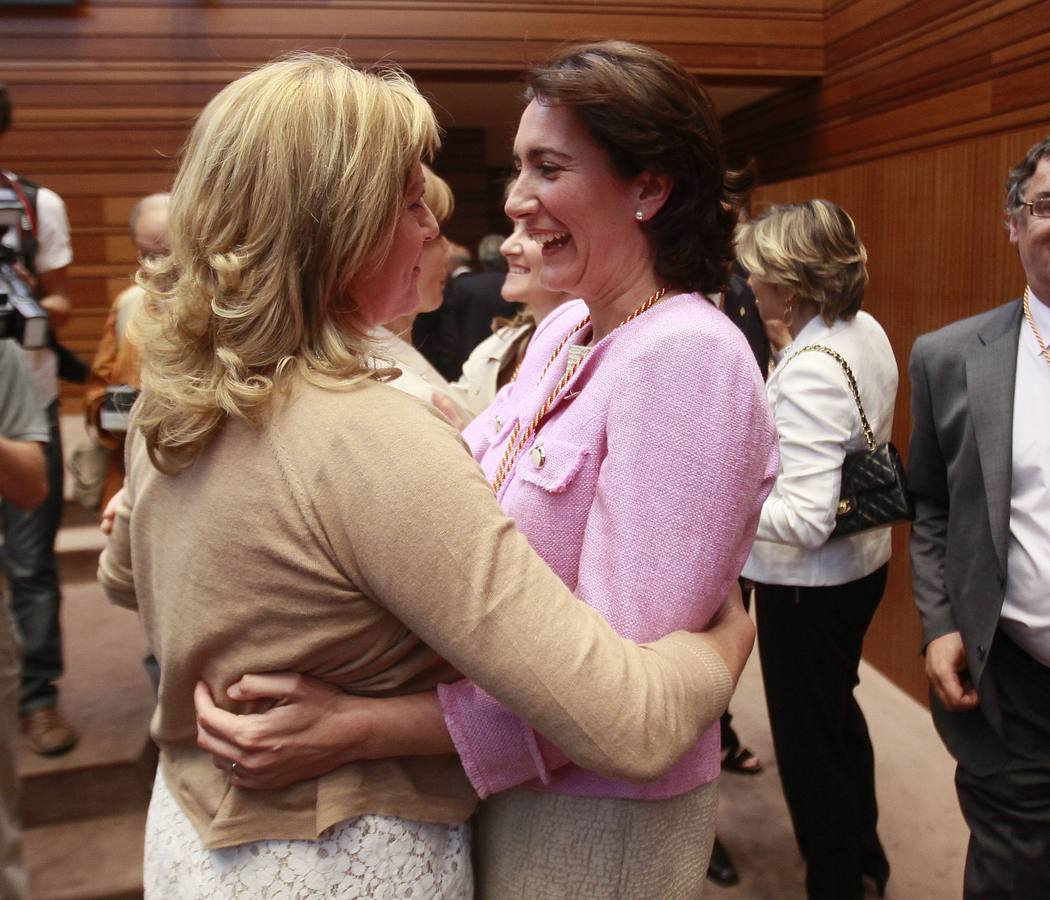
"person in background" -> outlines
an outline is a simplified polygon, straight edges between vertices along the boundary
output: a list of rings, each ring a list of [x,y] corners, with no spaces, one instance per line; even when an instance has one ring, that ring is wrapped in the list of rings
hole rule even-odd
[[[469,816],[477,800],[444,730],[421,737],[417,726],[443,722],[432,687],[464,673],[489,689],[582,764],[614,778],[659,779],[718,717],[749,650],[754,631],[737,597],[721,607],[707,635],[678,631],[639,649],[571,594],[508,520],[459,435],[436,411],[384,382],[394,374],[372,359],[371,330],[417,308],[420,255],[439,229],[426,204],[420,157],[436,148],[438,132],[433,112],[406,76],[390,67],[363,73],[339,58],[300,53],[244,75],[213,97],[192,129],[172,192],[170,256],[144,263],[143,284],[151,299],[135,321],[142,348],[142,389],[129,435],[127,479],[98,575],[113,602],[138,609],[161,664],[162,680],[151,732],[161,754],[147,825],[144,881],[146,899],[287,894],[303,900],[337,896],[411,896],[463,900],[472,896]],[[344,748],[335,771],[264,793],[245,791],[238,766],[216,768],[197,744],[192,695],[211,692],[231,712],[252,708],[226,697],[231,685],[251,666],[263,671],[298,669],[324,679],[330,702],[325,728],[359,730],[338,714],[345,690],[401,724],[406,740],[388,760],[363,744]]]
[[[438,322],[428,324],[429,333],[418,345],[444,377],[451,381],[459,378],[464,364],[476,347],[491,335],[492,320],[498,317],[512,319],[516,313],[515,307],[503,299],[501,292],[506,273],[506,264],[499,250],[504,239],[503,235],[489,234],[479,242],[479,260],[482,267],[482,272],[469,272],[449,280],[443,307]]]
[[[1005,206],[1010,240],[1017,248],[1026,283],[1023,297],[916,339],[910,358],[912,432],[909,453],[909,484],[917,502],[910,543],[914,597],[920,613],[933,721],[957,765],[956,784],[960,806],[971,832],[964,876],[965,900],[1050,897],[1050,590],[1050,432],[1046,422],[1050,396],[1050,139],[1037,142],[1008,174]]]
[[[59,423],[59,392],[60,360],[71,368],[84,365],[56,342],[50,348],[23,350],[38,396],[46,412],[50,430],[45,452],[49,492],[43,503],[28,511],[9,503],[3,507],[4,565],[10,584],[12,610],[24,645],[20,703],[22,725],[29,747],[40,755],[57,755],[68,751],[77,743],[77,734],[57,709],[58,689],[55,683],[64,670],[60,621],[61,591],[54,545],[62,514],[64,478],[64,464]],[[12,173],[1,172],[0,191],[10,194],[24,212],[19,225],[6,228],[0,238],[5,248],[14,254],[26,282],[47,313],[53,338],[70,321],[68,269],[73,257],[65,204],[56,193]],[[12,106],[7,88],[0,84],[0,143],[12,124]],[[84,372],[66,372],[82,382]]]
[[[91,373],[84,399],[86,423],[96,436],[100,444],[110,450],[105,482],[98,507],[103,510],[123,484],[125,430],[109,430],[101,423],[101,412],[107,387],[125,385],[138,391],[140,359],[134,340],[129,340],[128,325],[143,303],[146,293],[140,285],[132,284],[121,292],[112,303],[91,368]],[[144,197],[135,204],[130,215],[130,234],[140,260],[165,256],[169,251],[169,228],[168,221],[170,193],[156,193]]]
[[[0,341],[0,506],[14,505],[28,511],[45,499],[49,490],[42,447],[50,439],[47,417],[39,402],[19,348],[8,338]],[[28,900],[29,892],[25,873],[20,863],[19,780],[16,766],[20,672],[20,642],[8,606],[4,579],[0,573],[0,896],[8,900]]]
[[[449,242],[448,265],[448,275],[450,281],[463,275],[471,273],[471,269],[472,257],[470,251],[466,246],[453,242]],[[446,283],[446,291],[448,286]]]
[[[542,250],[537,242],[528,237],[524,223],[516,220],[511,235],[502,241],[500,251],[507,263],[507,274],[501,289],[505,301],[520,305],[520,310],[512,320],[496,319],[493,323],[494,333],[479,344],[465,362],[459,380],[451,386],[473,418],[492,403],[499,389],[515,378],[529,343],[537,328],[549,314],[569,298],[564,292],[549,290],[542,285]]]
[[[443,302],[443,290],[447,275],[447,242],[440,236],[424,245],[419,264],[418,303],[415,308],[398,316],[374,330],[372,336],[377,343],[377,356],[383,364],[390,364],[402,371],[393,383],[400,389],[428,403],[433,403],[436,394],[446,414],[457,419],[466,416],[466,411],[446,380],[406,338],[411,337],[413,322],[418,314],[437,310]],[[441,228],[446,224],[454,209],[454,199],[450,186],[428,167],[423,166],[425,180],[424,201]]]
[[[806,889],[809,900],[858,900],[864,895],[863,879],[870,876],[882,896],[890,868],[878,837],[873,752],[864,716],[854,696],[863,638],[884,591],[891,546],[889,526],[833,539],[844,456],[868,447],[857,403],[839,361],[823,352],[800,352],[812,345],[826,346],[843,357],[855,376],[863,407],[878,445],[889,441],[898,377],[893,351],[881,325],[861,309],[867,280],[867,253],[849,216],[838,206],[824,200],[773,207],[742,228],[737,247],[763,319],[786,322],[792,338],[766,385],[779,436],[780,470],[773,490],[762,508],[757,537],[743,574],[755,582],[760,659],[775,753],[798,844],[806,864]]]

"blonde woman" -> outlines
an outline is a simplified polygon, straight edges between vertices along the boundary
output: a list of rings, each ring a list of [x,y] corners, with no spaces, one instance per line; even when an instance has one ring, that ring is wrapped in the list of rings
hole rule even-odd
[[[161,755],[146,833],[146,898],[393,896],[468,898],[473,890],[466,824],[477,800],[445,734],[421,736],[416,725],[432,721],[433,687],[464,672],[534,724],[581,764],[619,778],[657,778],[721,714],[754,635],[736,599],[703,637],[678,631],[641,649],[615,635],[596,613],[577,601],[509,522],[455,430],[425,405],[382,382],[368,337],[375,327],[415,308],[421,255],[439,229],[426,204],[420,158],[438,143],[433,114],[407,78],[393,71],[361,72],[339,59],[306,55],[276,62],[237,80],[211,100],[191,132],[171,199],[171,257],[147,262],[142,285],[158,300],[138,319],[143,353],[142,395],[128,440],[128,479],[100,566],[100,580],[114,601],[138,609],[161,666],[158,706],[150,729]],[[336,711],[326,722],[357,733],[372,704],[388,703],[406,732],[394,759],[379,759],[367,742],[347,743],[333,772],[263,793],[243,791],[237,767],[216,768],[197,744],[192,694],[210,690],[228,711],[247,712],[226,690],[245,670],[306,672],[324,681],[335,701],[349,691],[362,697],[349,721]]]
[[[898,380],[897,367],[889,341],[877,320],[861,310],[867,279],[867,253],[849,216],[838,206],[822,199],[797,205],[775,206],[743,228],[737,245],[764,322],[786,329],[789,341],[767,383],[767,394],[778,429],[781,465],[774,487],[762,508],[757,537],[743,573],[755,581],[759,647],[775,751],[785,795],[806,867],[807,896],[812,900],[860,900],[866,875],[882,896],[890,868],[878,838],[873,753],[863,714],[853,695],[864,635],[884,591],[891,548],[889,527],[831,540],[839,495],[841,468],[846,454],[867,447],[858,407],[839,361],[822,351],[799,352],[809,345],[826,346],[843,357],[855,376],[865,413],[879,445],[889,440]]]

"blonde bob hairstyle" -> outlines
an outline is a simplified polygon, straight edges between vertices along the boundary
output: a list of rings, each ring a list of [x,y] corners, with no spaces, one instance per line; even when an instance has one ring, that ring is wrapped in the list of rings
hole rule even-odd
[[[423,199],[439,226],[444,226],[450,220],[454,210],[454,195],[449,184],[428,166],[424,164],[422,167],[425,179]]]
[[[791,290],[798,298],[810,300],[819,306],[822,319],[829,325],[840,319],[851,320],[861,308],[868,277],[866,266],[867,252],[849,215],[837,205],[827,200],[815,199],[801,204],[771,206],[753,221],[741,224],[737,239],[738,258],[747,270],[762,281]]]
[[[138,279],[153,299],[136,324],[143,356],[142,397],[136,415],[154,465],[171,475],[189,467],[229,415],[258,426],[278,391],[295,373],[324,387],[342,387],[373,373],[368,364],[367,320],[359,314],[369,298],[353,297],[350,283],[358,274],[380,266],[390,252],[395,226],[405,207],[405,195],[414,167],[440,143],[432,110],[406,75],[392,68],[363,72],[339,57],[299,53],[264,66],[229,84],[207,105],[191,131],[171,196],[171,256],[145,262]]]

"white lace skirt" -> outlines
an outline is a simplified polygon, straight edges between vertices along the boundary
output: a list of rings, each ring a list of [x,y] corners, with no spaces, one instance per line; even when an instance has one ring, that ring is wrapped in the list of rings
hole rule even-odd
[[[148,815],[145,840],[144,900],[241,900],[312,900],[316,898],[411,898],[415,900],[470,900],[473,894],[469,823],[455,827],[366,814],[326,829],[319,840],[265,840],[217,850],[205,849],[194,827],[172,795],[158,769]]]

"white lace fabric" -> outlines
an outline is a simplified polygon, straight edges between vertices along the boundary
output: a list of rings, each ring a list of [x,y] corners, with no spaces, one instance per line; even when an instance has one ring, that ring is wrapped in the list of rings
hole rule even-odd
[[[267,840],[216,850],[205,848],[192,824],[166,786],[158,770],[148,815],[145,841],[144,900],[234,900],[313,900],[323,898],[372,898],[379,900],[469,900],[473,895],[469,824],[449,826],[374,815],[360,816],[327,829],[318,840]]]

